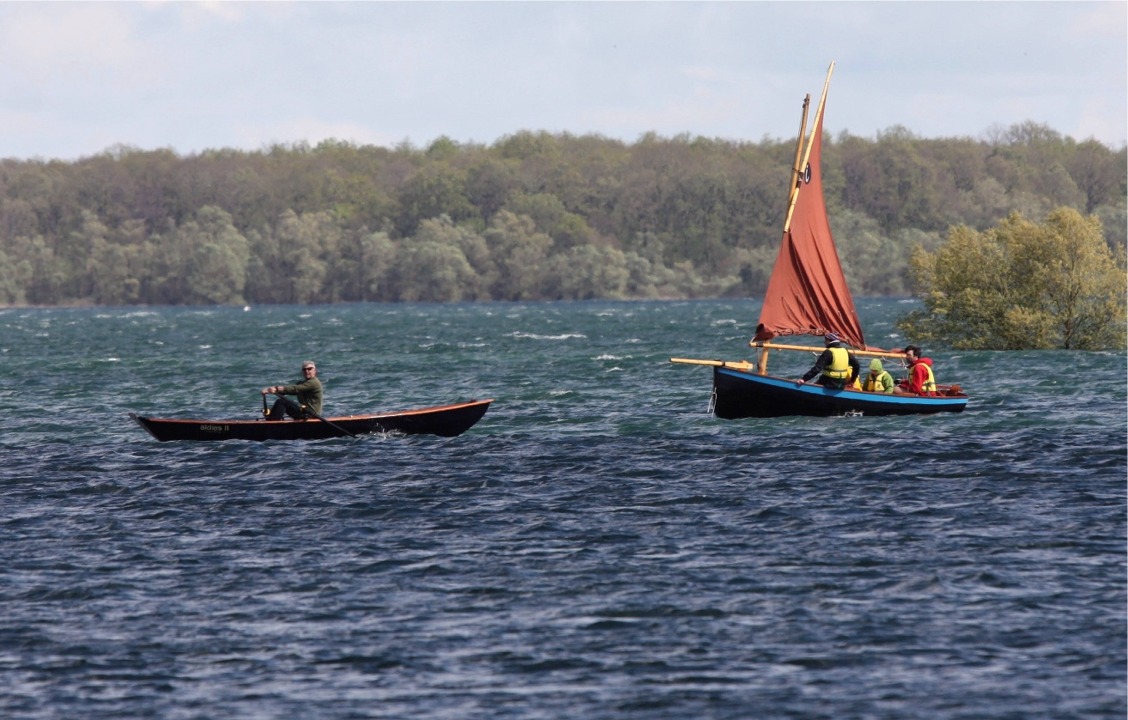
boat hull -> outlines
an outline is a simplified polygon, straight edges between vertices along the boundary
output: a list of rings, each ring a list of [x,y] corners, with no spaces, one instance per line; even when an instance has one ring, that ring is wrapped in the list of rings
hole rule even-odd
[[[298,420],[289,419],[277,421],[232,419],[228,420],[202,420],[146,417],[131,413],[130,417],[159,441],[286,440],[313,440],[377,433],[427,434],[448,437],[460,435],[479,421],[485,414],[493,399],[389,413],[333,417]]]
[[[714,414],[725,419],[782,417],[787,416],[822,416],[862,415],[871,416],[926,414],[945,412],[963,412],[969,398],[963,394],[930,397],[829,389],[814,383],[798,385],[792,380],[757,374],[721,367],[714,367]]]

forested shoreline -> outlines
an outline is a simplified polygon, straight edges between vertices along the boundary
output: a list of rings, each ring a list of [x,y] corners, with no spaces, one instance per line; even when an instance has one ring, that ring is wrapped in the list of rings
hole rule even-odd
[[[649,134],[630,144],[600,136],[519,132],[488,145],[459,144],[442,137],[425,148],[363,146],[340,142],[277,145],[257,151],[218,150],[183,156],[171,151],[117,147],[78,161],[0,160],[0,305],[175,305],[493,300],[749,297],[763,293],[778,247],[795,140],[734,141],[687,136],[665,138]],[[858,296],[910,295],[913,248],[935,249],[954,225],[983,230],[1015,212],[1038,221],[1056,208],[1068,207],[1101,220],[1106,242],[1122,254],[1128,225],[1128,155],[1092,140],[1076,141],[1034,122],[995,131],[989,139],[923,139],[898,126],[869,139],[843,134],[823,138],[824,181],[831,222],[852,290]]]

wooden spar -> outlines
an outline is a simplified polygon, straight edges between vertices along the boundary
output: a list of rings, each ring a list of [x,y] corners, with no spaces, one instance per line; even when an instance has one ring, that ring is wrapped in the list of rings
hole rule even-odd
[[[757,373],[761,375],[767,375],[767,369],[769,349],[763,348],[760,350],[757,367]]]
[[[807,94],[804,101],[800,132],[797,141],[795,160],[793,167],[793,182],[790,189],[788,209],[786,213],[783,231],[785,235],[789,232],[794,210],[802,183],[802,177],[807,166],[814,141],[813,131],[810,139],[804,144],[804,139],[811,95]],[[835,63],[831,61],[815,116],[814,127],[818,127],[823,111],[829,88],[829,84]],[[753,342],[749,344],[760,349],[757,371],[759,375],[766,375],[770,344]]]
[[[771,348],[771,349],[813,352],[820,353],[827,348],[818,346],[810,346],[790,345],[765,342],[749,341],[750,347],[765,349]],[[904,359],[908,357],[905,353],[897,351],[875,350],[858,349],[846,348],[850,353],[858,356],[871,357],[879,357],[899,359]]]
[[[755,366],[757,374],[763,375],[767,372],[747,361],[727,361],[707,359],[671,358],[669,362],[676,363],[730,368],[745,372],[751,372]],[[752,347],[761,349],[761,353],[766,353],[768,349],[772,349],[821,353],[826,349],[825,347],[792,345],[752,341],[748,344]],[[898,359],[906,359],[907,355],[903,352],[879,350],[867,350],[847,348],[850,353],[856,356]]]
[[[805,101],[804,106],[803,124],[799,138],[799,146],[803,148],[801,160],[797,149],[797,162],[795,166],[796,181],[792,188],[784,225],[784,233],[788,232],[801,184],[799,179],[803,174],[808,163],[814,140],[813,135],[804,145],[803,140],[805,131],[807,112],[809,101]],[[829,67],[828,72],[815,114],[814,127],[818,126],[824,107],[829,88],[829,84],[834,67],[833,60]]]
[[[824,110],[825,102],[829,89],[829,84],[834,69],[835,63],[832,61],[828,69],[828,72],[816,111],[814,124],[817,128],[819,124]],[[813,136],[806,145],[802,162],[800,167],[805,168],[808,162],[812,150],[813,140]]]
[[[802,157],[805,135],[810,103],[810,94],[808,93],[804,98],[800,130],[797,141],[792,171],[792,181],[789,190],[788,210],[785,217],[783,232],[788,232],[792,215],[799,191],[804,168],[800,164]]]
[[[677,363],[703,365],[718,367],[726,367],[748,372],[753,368],[752,364],[746,361],[729,361],[677,358],[671,358],[670,362]]]
[[[809,93],[804,97],[800,128],[797,139],[792,169],[792,181],[789,188],[788,206],[783,229],[784,235],[788,232],[795,205],[802,182],[803,169],[800,164],[802,156],[811,97]],[[769,349],[762,349],[759,354],[757,369],[758,374],[763,375],[767,374],[767,366],[769,353]]]

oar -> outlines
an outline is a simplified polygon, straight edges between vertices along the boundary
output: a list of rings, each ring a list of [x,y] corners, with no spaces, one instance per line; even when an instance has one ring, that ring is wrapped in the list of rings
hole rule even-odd
[[[332,422],[307,407],[305,407],[305,411],[319,420],[325,423],[336,430],[350,437],[356,438],[355,434]]]
[[[315,412],[307,406],[298,406],[298,410],[305,412],[328,425],[339,432],[350,437],[356,437],[355,434],[334,423]],[[292,407],[297,404],[280,395],[279,396],[287,405]],[[264,408],[266,403],[264,395]]]
[[[746,361],[729,361],[711,360],[680,358],[671,358],[670,362],[677,363],[703,365],[718,367],[726,367],[748,372],[752,371],[753,365]]]

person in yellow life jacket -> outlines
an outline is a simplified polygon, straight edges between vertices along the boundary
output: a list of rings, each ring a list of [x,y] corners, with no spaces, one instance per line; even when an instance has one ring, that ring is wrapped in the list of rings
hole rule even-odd
[[[895,383],[891,375],[886,371],[884,371],[883,366],[880,360],[875,358],[871,362],[869,368],[869,372],[862,384],[862,389],[866,391],[890,394],[894,392]]]
[[[825,387],[833,389],[845,389],[856,381],[860,373],[860,366],[855,356],[847,350],[838,336],[832,332],[823,336],[826,348],[820,355],[813,367],[796,383],[801,386],[818,374],[817,382]]]

